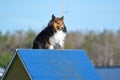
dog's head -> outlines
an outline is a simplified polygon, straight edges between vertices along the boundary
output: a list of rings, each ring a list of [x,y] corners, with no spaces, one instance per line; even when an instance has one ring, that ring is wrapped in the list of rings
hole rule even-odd
[[[52,14],[52,19],[51,20],[48,24],[48,26],[52,26],[53,27],[55,31],[62,30],[64,31],[65,27],[64,20],[63,22],[64,16],[60,17],[61,18],[56,17],[53,15]]]

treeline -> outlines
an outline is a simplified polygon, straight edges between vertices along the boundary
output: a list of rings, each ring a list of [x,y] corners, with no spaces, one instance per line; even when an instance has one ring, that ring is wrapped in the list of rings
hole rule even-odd
[[[67,37],[65,43],[65,49],[85,49],[95,66],[99,67],[103,67],[120,66],[120,30],[119,30],[115,32],[110,31],[106,30],[102,31],[104,32],[99,32],[91,31],[84,33],[79,31],[69,32],[67,35]],[[30,49],[32,47],[32,43],[34,39],[37,34],[37,33],[34,32],[36,31],[31,30],[25,31],[17,31],[13,33],[7,32],[4,34],[3,35],[0,31],[0,66],[5,67],[9,61],[11,57],[17,48],[26,48]]]
[[[13,55],[14,52],[15,54],[15,50],[18,48],[24,48],[22,49],[27,48],[31,48],[32,47],[32,43],[34,39],[36,34],[33,30],[29,30],[25,32],[26,31],[19,30],[21,31],[18,31],[11,33],[9,31],[4,34],[3,35],[0,31],[0,66],[5,67],[6,67],[6,66],[10,60]]]

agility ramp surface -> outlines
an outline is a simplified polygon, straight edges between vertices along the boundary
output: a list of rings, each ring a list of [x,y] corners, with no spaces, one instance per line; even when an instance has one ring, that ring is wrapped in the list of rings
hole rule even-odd
[[[35,50],[29,49],[18,49],[14,55],[6,70],[2,79],[5,80],[9,80],[7,79],[11,78],[11,80],[101,80],[101,79],[94,67],[87,55],[85,51],[83,50],[47,50],[33,49]],[[15,72],[17,73],[14,73]],[[13,77],[15,78],[12,78]]]

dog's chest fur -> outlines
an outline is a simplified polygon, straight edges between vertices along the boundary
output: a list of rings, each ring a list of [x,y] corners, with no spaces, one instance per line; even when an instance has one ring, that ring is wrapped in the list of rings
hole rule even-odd
[[[54,36],[51,36],[49,40],[50,40],[51,46],[50,48],[57,48],[58,46],[63,47],[64,45],[65,38],[66,36],[66,32],[61,31],[63,30],[59,30],[52,35]]]

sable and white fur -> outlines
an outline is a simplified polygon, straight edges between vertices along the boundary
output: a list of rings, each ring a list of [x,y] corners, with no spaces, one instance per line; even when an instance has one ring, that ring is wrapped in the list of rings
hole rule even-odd
[[[63,21],[63,18],[65,17],[57,18],[53,15],[52,14],[52,18],[48,24],[48,26],[38,34],[33,43],[33,49],[62,49],[64,47],[64,43],[66,35],[67,29],[66,31],[66,27]]]

